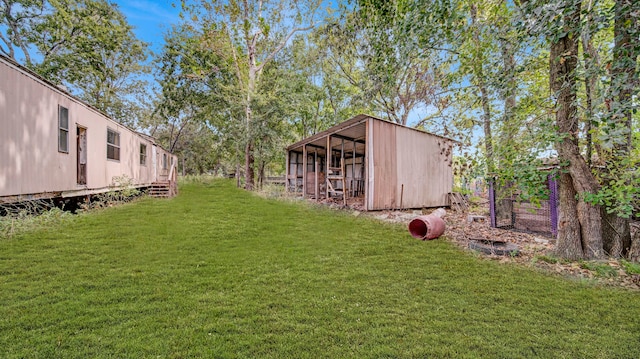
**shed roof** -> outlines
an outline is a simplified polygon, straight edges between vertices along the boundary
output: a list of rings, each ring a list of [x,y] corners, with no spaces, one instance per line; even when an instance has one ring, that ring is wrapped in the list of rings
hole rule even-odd
[[[329,135],[337,135],[356,141],[364,141],[366,133],[366,126],[365,122],[369,119],[372,119],[376,121],[383,121],[399,127],[406,128],[427,135],[439,137],[446,140],[458,143],[458,141],[418,129],[402,125],[379,118],[371,115],[363,114],[359,114],[350,119],[336,125],[326,130],[303,139],[287,147],[288,151],[307,145],[311,145],[324,147],[326,144],[325,138]]]

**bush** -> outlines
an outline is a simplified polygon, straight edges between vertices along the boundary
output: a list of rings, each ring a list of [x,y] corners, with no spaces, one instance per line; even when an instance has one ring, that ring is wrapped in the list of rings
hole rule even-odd
[[[97,208],[109,207],[119,203],[128,202],[136,198],[142,194],[140,190],[134,186],[133,179],[125,175],[121,176],[113,177],[113,182],[108,192],[103,193],[92,196],[91,201],[82,205],[81,208],[85,210]]]
[[[55,207],[40,213],[32,213],[29,209],[25,209],[17,213],[10,213],[0,218],[0,238],[10,238],[18,234],[24,233],[44,227],[60,223],[68,220],[71,218],[72,214]]]

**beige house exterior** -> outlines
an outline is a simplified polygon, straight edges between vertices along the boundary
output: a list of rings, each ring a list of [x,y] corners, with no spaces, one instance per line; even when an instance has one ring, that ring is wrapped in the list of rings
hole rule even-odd
[[[136,132],[116,122],[101,112],[8,58],[0,56],[0,203],[4,203],[43,198],[84,196],[108,191],[122,179],[129,181],[136,187],[148,187],[157,182],[167,182],[175,177],[176,157],[155,143],[152,137]]]
[[[303,196],[320,200],[330,197],[341,197],[346,203],[350,200],[359,200],[359,205],[365,210],[403,209],[448,206],[448,195],[453,189],[452,149],[456,141],[451,139],[393,123],[368,115],[358,115],[325,131],[309,137],[287,147],[286,178],[287,188],[291,191],[301,191]]]

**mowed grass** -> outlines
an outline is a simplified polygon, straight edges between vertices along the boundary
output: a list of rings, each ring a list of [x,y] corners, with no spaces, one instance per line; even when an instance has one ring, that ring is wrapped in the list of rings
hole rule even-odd
[[[65,225],[0,241],[0,358],[340,358],[423,357],[446,358],[640,358],[640,294],[588,285],[545,275],[526,269],[479,259],[442,240],[424,242],[411,238],[404,227],[301,204],[266,200],[233,187],[231,182],[219,180],[206,184],[184,184],[179,197],[169,200],[148,199],[76,217]]]

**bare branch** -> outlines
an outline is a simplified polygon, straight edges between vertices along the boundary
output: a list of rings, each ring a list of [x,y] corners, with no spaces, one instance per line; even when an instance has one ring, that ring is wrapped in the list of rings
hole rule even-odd
[[[257,67],[257,72],[263,71],[262,70],[266,64],[275,57],[279,51],[285,47],[289,40],[295,33],[310,30],[314,28],[315,24],[305,27],[297,27],[291,30],[287,36],[280,43],[265,59],[260,66]]]

